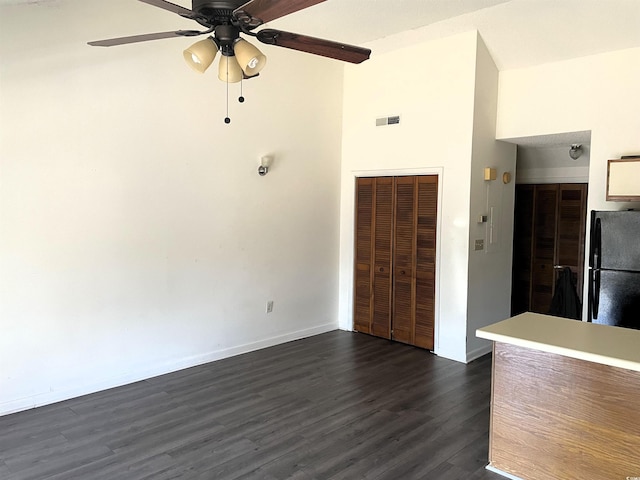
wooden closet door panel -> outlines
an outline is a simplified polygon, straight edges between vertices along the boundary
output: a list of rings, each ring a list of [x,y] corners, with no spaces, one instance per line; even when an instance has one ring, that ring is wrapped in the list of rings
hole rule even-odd
[[[535,207],[534,224],[532,290],[530,310],[534,312],[548,313],[553,295],[555,279],[554,267],[555,257],[555,247],[557,216],[558,185],[538,185],[535,191]]]
[[[400,342],[413,344],[415,325],[415,274],[414,270],[416,250],[416,223],[417,217],[416,206],[417,200],[416,183],[416,177],[397,177],[396,182],[394,244],[393,308],[392,313],[392,338]]]
[[[586,223],[586,200],[587,184],[560,184],[559,189],[557,233],[556,250],[556,264],[560,267],[570,267],[573,273],[579,297],[582,298],[582,292],[584,268],[584,243]],[[556,278],[562,270],[556,269]]]
[[[530,305],[533,233],[534,203],[534,185],[516,185],[515,196],[514,232],[513,249],[512,284],[511,314],[516,315],[530,310]]]
[[[355,261],[354,284],[354,330],[365,333],[371,333],[372,297],[371,293],[372,285],[372,278],[373,216],[374,178],[356,178],[356,207],[355,230]]]
[[[437,223],[438,176],[422,176],[417,178],[417,208],[416,231],[415,290],[415,310],[414,345],[431,350],[434,348],[435,300],[436,237]]]
[[[385,338],[391,338],[391,320],[392,304],[391,300],[392,278],[393,221],[394,205],[394,177],[377,177],[374,184],[374,209],[373,220],[374,224],[373,259],[373,296],[371,334]]]

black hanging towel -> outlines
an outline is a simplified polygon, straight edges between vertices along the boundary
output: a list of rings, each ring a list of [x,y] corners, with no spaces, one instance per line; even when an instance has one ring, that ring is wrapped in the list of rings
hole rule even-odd
[[[582,309],[582,305],[579,297],[577,293],[575,284],[573,280],[571,268],[565,267],[561,273],[556,283],[554,295],[551,304],[549,312],[550,315],[574,319],[581,319]]]

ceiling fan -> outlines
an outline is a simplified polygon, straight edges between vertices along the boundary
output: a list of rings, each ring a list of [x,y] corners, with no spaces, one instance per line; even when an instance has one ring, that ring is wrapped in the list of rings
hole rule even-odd
[[[268,28],[252,32],[262,24],[323,2],[327,0],[193,0],[191,10],[164,0],[139,0],[145,3],[166,10],[195,21],[207,30],[182,30],[138,35],[88,42],[89,45],[106,47],[176,37],[187,37],[210,34],[208,38],[193,45],[184,51],[185,60],[195,70],[202,73],[210,66],[218,52],[222,54],[219,72],[219,79],[231,83],[256,76],[266,63],[266,57],[254,46],[240,37],[241,33],[257,38],[260,42],[353,63],[361,63],[369,58],[371,50],[341,43]]]

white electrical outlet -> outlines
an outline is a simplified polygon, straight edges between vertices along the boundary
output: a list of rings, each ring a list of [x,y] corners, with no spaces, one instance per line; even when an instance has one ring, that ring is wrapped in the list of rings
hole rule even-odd
[[[266,313],[272,313],[273,311],[273,304],[274,304],[273,300],[268,300],[266,304]]]

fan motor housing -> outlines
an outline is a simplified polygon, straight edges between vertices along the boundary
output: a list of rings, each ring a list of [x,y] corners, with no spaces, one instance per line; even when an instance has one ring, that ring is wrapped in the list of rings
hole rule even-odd
[[[216,1],[206,0],[192,0],[192,10],[202,17],[207,19],[208,26],[212,26],[228,24],[232,24],[232,15],[234,10],[244,4],[247,3],[246,0],[220,0]],[[200,23],[204,25],[204,21],[196,20]]]

